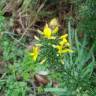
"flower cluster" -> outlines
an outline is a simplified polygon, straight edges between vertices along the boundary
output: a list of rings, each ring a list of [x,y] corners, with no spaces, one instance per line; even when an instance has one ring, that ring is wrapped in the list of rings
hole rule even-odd
[[[58,32],[59,28],[59,26],[58,22],[56,18],[55,18],[51,20],[49,24],[46,23],[44,27],[43,32],[40,30],[36,30],[42,35],[43,35],[44,38],[51,39],[55,39],[55,37],[53,35]]]
[[[55,48],[56,49],[58,54],[61,55],[61,54],[73,52],[70,47],[70,43],[69,43],[67,38],[68,36],[68,34],[64,34],[64,35],[58,37],[56,34],[57,32],[58,34],[59,28],[59,24],[57,19],[56,18],[52,19],[49,23],[49,24],[46,23],[44,27],[43,31],[39,30],[36,30],[41,34],[42,38],[43,38],[46,40],[42,42],[45,42],[47,40],[49,40],[49,44],[52,40],[57,40],[58,41],[56,45],[54,44],[52,44],[52,48]],[[34,61],[36,61],[39,53],[39,51],[40,47],[39,49],[40,46],[44,46],[43,45],[39,43],[40,44],[36,44],[36,46],[35,48],[34,46],[31,54],[31,55]],[[35,36],[35,39],[39,41],[42,39],[39,39],[39,38]],[[37,47],[37,45],[41,45],[38,47]]]
[[[57,49],[59,54],[66,53],[68,53],[73,52],[70,47],[70,44],[67,39],[68,35],[69,34],[65,34],[63,35],[59,38],[60,40],[58,45],[53,45],[53,47]]]

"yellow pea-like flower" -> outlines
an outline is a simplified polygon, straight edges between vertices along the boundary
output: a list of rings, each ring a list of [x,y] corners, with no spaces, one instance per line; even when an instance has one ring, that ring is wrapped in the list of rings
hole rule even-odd
[[[46,24],[43,31],[43,35],[47,38],[50,38],[52,34],[51,30],[48,26],[48,24]]]
[[[56,28],[54,27],[59,26],[59,23],[57,18],[55,18],[51,19],[51,21],[49,22],[49,26],[52,27]]]
[[[59,45],[58,45],[54,48],[57,48],[59,54],[66,53],[72,53],[74,51],[68,48],[64,48],[63,46]]]
[[[53,47],[57,49],[59,54],[61,54],[63,49],[63,46],[59,45],[53,45]]]
[[[37,47],[33,47],[32,49],[32,53],[29,54],[31,55],[33,60],[36,61],[39,53],[39,48]]]
[[[67,42],[68,44],[68,40],[64,38],[63,40],[58,43],[63,46],[64,44],[65,46]]]
[[[72,49],[71,51],[70,44],[67,39],[68,35],[69,34],[65,34],[61,36],[60,39],[59,44],[57,45],[53,45],[53,47],[57,49],[58,53],[59,54],[61,54],[59,55],[66,53],[70,53],[74,51]]]
[[[68,36],[68,34],[65,34],[61,36],[60,35],[60,39],[66,39]]]
[[[55,28],[52,33],[57,33],[59,31],[59,27],[58,26],[56,27]]]
[[[53,18],[49,23],[49,27],[51,28],[53,34],[58,32],[59,31],[59,27],[60,25],[57,18]]]
[[[69,34],[65,34],[61,36],[60,36],[59,40],[60,38],[59,44],[63,46],[64,46],[69,43],[67,39],[68,35]]]
[[[58,19],[57,18],[53,18],[48,24],[46,23],[44,27],[43,32],[41,30],[37,30],[37,32],[45,37],[45,38],[50,39],[55,39],[57,37],[53,35],[59,31],[59,26]],[[40,40],[37,38],[36,38],[36,39]]]
[[[50,29],[47,23],[45,26],[42,34],[45,38],[50,39],[55,39],[57,37],[52,36],[52,32],[51,27]]]

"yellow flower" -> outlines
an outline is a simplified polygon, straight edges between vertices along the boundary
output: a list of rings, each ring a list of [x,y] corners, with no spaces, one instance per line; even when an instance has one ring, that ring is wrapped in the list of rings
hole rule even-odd
[[[67,36],[68,38],[68,34],[63,34],[65,35],[60,36],[59,40],[60,38],[60,40],[59,44],[63,46],[68,45],[70,45],[68,43]]]
[[[59,27],[60,25],[57,18],[53,18],[49,23],[49,27],[51,28],[52,32],[53,33],[57,33],[59,31]]]
[[[57,33],[59,31],[59,27],[58,26],[56,27],[55,28],[52,33]]]
[[[46,24],[43,31],[43,35],[47,38],[50,38],[52,35],[51,29],[48,27],[48,24]]]
[[[53,45],[53,47],[57,49],[59,54],[66,53],[74,52],[70,49],[70,44],[67,39],[68,35],[69,34],[66,34],[62,36],[61,35],[60,40],[58,45]]]
[[[49,23],[49,26],[53,28],[57,27],[58,25],[59,27],[59,23],[57,18],[53,18]]]
[[[60,39],[66,39],[68,36],[68,34],[65,34],[61,36]]]
[[[54,38],[56,37],[52,36],[52,32],[51,28],[49,28],[48,24],[46,24],[43,30],[42,34],[45,38],[50,39],[56,39]],[[40,31],[39,30],[39,32],[40,32]]]
[[[70,53],[74,51],[61,45],[57,45],[53,47],[57,49],[59,54],[66,53]]]
[[[31,55],[33,60],[36,61],[37,58],[39,53],[39,48],[37,47],[33,47],[32,49],[32,53],[29,54]]]
[[[53,36],[51,36],[58,32],[59,28],[58,18],[57,20],[57,18],[53,18],[48,24],[46,23],[44,27],[43,32],[39,30],[37,30],[37,32],[45,37],[45,38],[50,39],[55,39],[57,37]],[[40,39],[36,37],[35,37],[38,41]]]
[[[60,54],[61,54],[63,50],[63,46],[58,45],[57,47],[59,55]]]
[[[44,27],[43,32],[39,30],[37,30],[37,32],[45,37],[45,38],[50,39],[55,39],[57,37],[52,36],[52,32],[51,27],[50,29],[47,23]],[[56,31],[56,30],[55,29],[55,31]],[[37,38],[36,37],[36,39],[37,39]]]
[[[69,42],[68,41],[68,40],[64,38],[64,39],[59,42],[59,44],[63,46],[64,45]]]
[[[61,54],[63,49],[63,46],[59,45],[53,45],[53,47],[57,49],[59,54]]]

